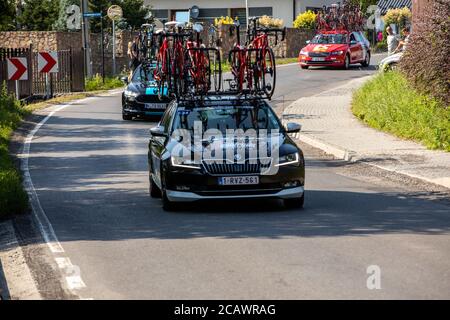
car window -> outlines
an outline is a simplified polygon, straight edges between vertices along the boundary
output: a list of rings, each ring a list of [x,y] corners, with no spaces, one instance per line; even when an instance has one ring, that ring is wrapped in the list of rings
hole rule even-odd
[[[361,44],[365,44],[365,40],[364,37],[361,32],[355,32],[354,34],[356,38],[357,41],[363,43]]]
[[[345,44],[346,42],[346,35],[344,34],[318,34],[312,39],[311,43],[316,44]]]
[[[222,106],[209,106],[194,108],[182,107],[178,108],[174,119],[173,130],[180,129],[185,129],[193,131],[195,122],[198,121],[202,123],[203,130],[213,129],[217,129],[226,135],[226,130],[232,130],[241,129],[245,131],[249,129],[254,129],[257,131],[261,129],[274,130],[274,129],[283,130],[279,122],[272,110],[268,107],[263,105],[258,106],[246,105],[235,106],[231,105],[226,105]]]
[[[350,37],[350,41],[356,41],[356,39],[354,33],[352,33]]]
[[[152,81],[154,80],[153,75],[153,69],[146,68],[142,68],[142,66],[139,66],[135,71],[133,74],[132,81],[135,82],[145,82]]]

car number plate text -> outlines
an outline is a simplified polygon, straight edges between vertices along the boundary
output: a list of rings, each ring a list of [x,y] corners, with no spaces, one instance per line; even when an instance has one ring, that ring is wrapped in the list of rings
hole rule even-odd
[[[312,61],[325,61],[325,58],[321,57],[314,57],[313,56]]]
[[[162,103],[146,103],[145,105],[145,109],[162,109],[166,108],[166,104]]]
[[[259,177],[257,176],[236,176],[234,177],[222,177],[218,178],[218,181],[219,185],[252,185],[259,184]]]

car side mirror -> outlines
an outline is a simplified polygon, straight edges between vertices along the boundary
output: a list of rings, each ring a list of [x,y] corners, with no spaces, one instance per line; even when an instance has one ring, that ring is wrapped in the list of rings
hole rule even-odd
[[[291,122],[286,124],[286,132],[289,133],[296,133],[301,131],[301,125],[297,123],[296,123]]]
[[[356,40],[352,40],[351,42],[350,40],[350,45],[356,45],[357,43],[357,41]]]
[[[312,41],[309,40],[306,40],[305,43],[308,44]]]
[[[167,137],[167,133],[164,132],[164,128],[161,126],[158,126],[151,128],[150,131],[151,136],[158,137]]]
[[[126,84],[128,84],[128,77],[124,76],[119,79]]]

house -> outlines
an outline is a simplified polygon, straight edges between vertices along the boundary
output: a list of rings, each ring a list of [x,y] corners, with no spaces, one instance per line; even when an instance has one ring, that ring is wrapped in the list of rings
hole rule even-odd
[[[386,14],[386,12],[390,9],[394,9],[408,7],[411,11],[412,1],[410,0],[379,0],[377,4],[380,10],[380,12],[382,16]]]
[[[239,18],[241,25],[245,26],[246,22],[246,1],[249,9],[249,16],[258,16],[267,15],[276,18],[282,18],[286,27],[292,27],[292,22],[298,14],[307,10],[318,10],[324,5],[328,6],[338,1],[332,0],[237,0],[186,0],[182,1],[178,0],[145,0],[145,4],[150,5],[154,16],[164,22],[171,20],[183,20],[189,15],[189,9],[195,6],[199,8],[199,14],[197,19],[206,23],[212,23],[216,17],[227,16]]]

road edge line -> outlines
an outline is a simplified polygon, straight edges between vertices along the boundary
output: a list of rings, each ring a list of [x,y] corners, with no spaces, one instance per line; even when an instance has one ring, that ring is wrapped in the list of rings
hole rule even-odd
[[[39,231],[48,247],[53,255],[55,261],[63,272],[66,284],[72,294],[80,299],[82,298],[73,290],[81,289],[86,287],[81,277],[79,268],[71,264],[69,258],[66,259],[70,262],[62,268],[58,262],[59,257],[54,256],[59,253],[64,255],[65,251],[58,239],[51,223],[42,207],[31,177],[29,170],[29,156],[31,144],[34,136],[43,125],[57,112],[67,107],[77,103],[83,102],[87,100],[97,98],[94,96],[77,99],[58,106],[47,115],[38,123],[34,127],[27,135],[23,143],[21,153],[17,156],[20,160],[20,167],[23,177],[23,186],[28,195],[32,214],[32,219],[38,227]],[[106,92],[109,95],[120,93],[121,89],[113,89]],[[78,275],[73,275],[74,271],[78,272]],[[50,106],[44,110],[55,106]]]

